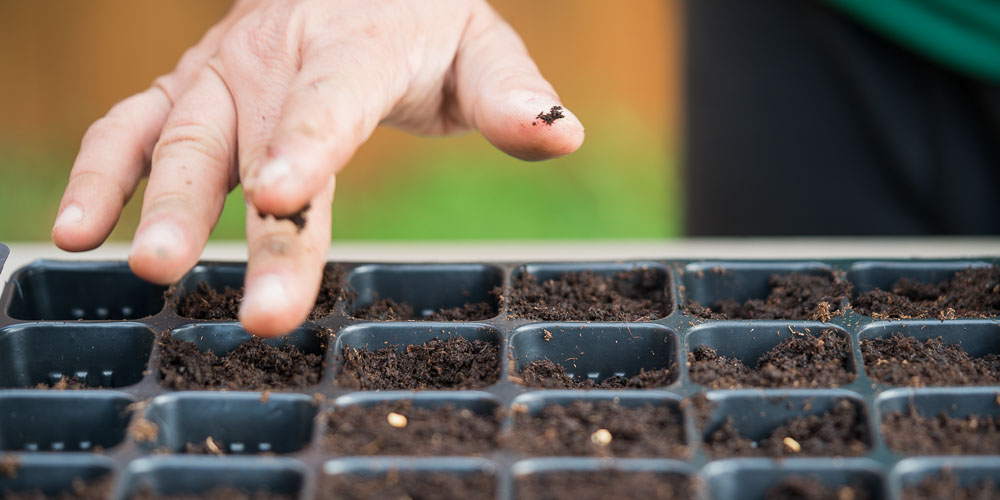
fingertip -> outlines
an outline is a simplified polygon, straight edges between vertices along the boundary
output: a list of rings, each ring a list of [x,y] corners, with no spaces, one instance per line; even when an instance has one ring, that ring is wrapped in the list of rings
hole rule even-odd
[[[138,229],[132,245],[129,260],[130,267],[137,276],[151,282],[164,285],[175,283],[192,267],[197,260],[197,255],[192,256],[192,252],[183,231],[173,223],[165,220],[144,225]]]
[[[286,284],[286,279],[278,274],[264,274],[252,278],[248,278],[242,303],[240,307],[239,318],[245,330],[257,336],[269,338],[288,334],[297,328],[305,321],[309,310],[297,310],[302,308],[289,293],[289,288]]]
[[[291,215],[300,211],[307,205],[314,194],[314,189],[310,189],[311,182],[288,160],[282,157],[278,157],[270,160],[263,164],[258,171],[247,178],[243,183],[247,198],[257,209],[264,213],[282,216]]]
[[[53,225],[51,237],[56,246],[65,251],[78,252],[90,250],[100,245],[103,240],[103,235],[99,234],[97,230],[88,229],[83,209],[79,204],[71,203],[61,209]]]
[[[529,161],[536,161],[555,158],[572,153],[582,146],[585,136],[585,130],[583,124],[575,114],[560,103],[556,96],[536,95],[526,96],[520,92],[515,92],[501,99],[496,100],[486,105],[477,115],[477,126],[487,139],[497,147],[507,153],[518,158]]]

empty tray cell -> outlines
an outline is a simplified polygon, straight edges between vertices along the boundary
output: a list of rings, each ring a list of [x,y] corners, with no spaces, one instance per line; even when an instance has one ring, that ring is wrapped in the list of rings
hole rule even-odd
[[[710,463],[703,469],[702,474],[710,492],[710,497],[716,500],[761,500],[799,498],[839,500],[845,499],[864,500],[885,500],[890,498],[881,469],[877,463],[867,459],[787,459],[778,461],[766,459],[755,458],[726,460]]]
[[[850,293],[850,284],[837,278],[828,266],[819,262],[699,262],[686,265],[681,279],[684,299],[683,309],[687,314],[705,319],[722,320],[798,320],[829,321],[836,314],[842,312]]]
[[[1000,385],[1000,323],[974,320],[962,320],[943,322],[936,320],[916,320],[904,322],[888,322],[876,323],[863,329],[859,334],[861,351],[868,377],[882,384],[898,386],[941,386]]]
[[[290,394],[223,393],[194,392],[163,395],[155,398],[146,410],[144,418],[156,426],[156,439],[143,443],[152,448],[163,448],[176,453],[228,455],[267,453],[282,454],[296,452],[309,444],[313,428],[313,420],[317,413],[316,404],[310,396]]]
[[[890,449],[904,455],[995,455],[1000,448],[1000,396],[995,388],[968,388],[894,389],[881,394],[876,402],[883,438]]]
[[[268,339],[253,336],[234,323],[216,323],[212,324],[192,324],[173,329],[160,339],[159,366],[162,385],[174,390],[208,389],[255,390],[274,389],[301,389],[318,384],[322,374],[326,342],[325,330],[308,327],[301,328],[286,336]]]
[[[242,299],[246,265],[234,264],[207,264],[197,266],[183,278],[173,296],[172,305],[179,316],[191,319],[233,321],[237,320],[239,308]],[[346,272],[340,264],[328,264],[325,269],[320,291],[309,318],[318,319],[332,313],[337,303],[346,298],[345,284]]]
[[[0,330],[0,387],[107,388],[122,387],[138,383],[142,378],[151,352],[155,336],[154,332],[144,325],[136,323],[68,323],[64,324],[20,324]]]
[[[519,327],[512,335],[510,341],[515,382],[533,387],[552,388],[643,388],[668,386],[678,379],[677,346],[677,335],[670,329],[654,324],[636,323],[632,324],[620,323],[590,325],[547,323]]]
[[[1000,498],[1000,459],[993,457],[924,457],[903,460],[897,464],[890,477],[891,485],[903,500],[974,499]]]
[[[794,392],[769,390],[749,394],[743,391],[721,391],[708,393],[710,414],[705,424],[701,435],[707,453],[714,458],[745,456],[791,457],[802,456],[857,456],[865,454],[871,447],[873,441],[863,400],[852,392],[840,390],[807,390]]]
[[[484,325],[445,323],[422,323],[400,322],[392,323],[355,325],[344,329],[336,337],[335,352],[340,356],[336,381],[340,386],[353,389],[376,390],[428,389],[467,389],[487,387],[499,379],[501,333],[492,327]]]
[[[669,274],[665,266],[652,262],[615,262],[617,263],[533,264],[522,266],[513,272],[511,288],[504,300],[504,308],[510,318],[549,321],[650,321],[666,317],[673,311]]]
[[[687,464],[675,460],[653,459],[617,459],[613,460],[584,458],[539,458],[519,461],[512,466],[512,473],[514,477],[515,498],[521,500],[561,499],[574,500],[628,498],[689,499],[696,498],[692,470]]]
[[[0,446],[0,450],[11,451],[90,451],[114,447],[123,440],[131,412],[128,407],[135,400],[123,393],[98,391],[84,392],[44,392],[20,390],[0,392]]]
[[[539,456],[669,457],[688,457],[688,449],[685,440],[685,428],[679,397],[670,393],[655,391],[545,391],[519,395],[511,405],[512,424],[503,439],[507,446],[523,454]]]
[[[423,393],[380,392],[351,394],[337,398],[333,408],[323,416],[326,423],[325,444],[326,448],[340,455],[482,455],[497,448],[497,439],[503,414],[500,402],[488,393],[479,392]]]
[[[298,498],[303,487],[306,470],[305,465],[296,460],[280,457],[269,457],[262,459],[250,457],[228,457],[224,459],[197,456],[185,457],[147,457],[132,461],[127,468],[122,483],[117,490],[116,500],[167,498],[176,496],[187,499],[196,498],[215,499],[234,492],[240,492],[255,500],[292,500]]]
[[[821,323],[790,323],[770,321],[750,323],[740,322],[724,322],[704,324],[691,329],[686,336],[689,376],[691,381],[715,389],[729,389],[749,387],[803,388],[833,387],[851,383],[856,377],[856,367],[849,334],[841,328]]]
[[[112,488],[112,472],[113,462],[106,457],[93,455],[53,454],[42,456],[31,454],[0,456],[0,463],[12,469],[9,474],[0,473],[0,498],[24,498],[28,499],[49,498],[108,498]]]
[[[24,320],[124,320],[142,318],[156,314],[163,308],[165,287],[151,284],[135,276],[126,263],[72,262],[38,261],[14,273],[7,285],[10,303],[8,313],[12,318]]]
[[[427,499],[450,498],[462,499],[483,498],[495,498],[497,490],[496,466],[488,460],[470,457],[454,458],[344,458],[326,462],[315,499],[331,499],[364,500],[376,498],[423,498]]]
[[[853,283],[855,295],[852,300],[853,307],[859,313],[881,319],[933,318],[942,320],[960,318],[979,318],[1000,316],[1000,269],[988,263],[980,261],[903,261],[897,262],[863,261],[853,264],[848,272],[848,279]]]
[[[471,321],[488,319],[497,315],[498,307],[497,291],[502,284],[503,274],[499,268],[487,265],[468,264],[416,265],[400,265],[374,264],[356,267],[348,277],[348,285],[357,295],[349,309],[349,313],[356,318],[367,320],[418,320],[441,321]]]

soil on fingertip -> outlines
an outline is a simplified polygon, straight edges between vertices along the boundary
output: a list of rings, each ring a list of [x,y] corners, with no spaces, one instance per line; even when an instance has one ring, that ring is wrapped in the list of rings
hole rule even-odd
[[[887,445],[896,452],[909,455],[994,455],[1000,448],[1000,416],[986,415],[972,415],[965,417],[950,417],[943,413],[933,416],[923,416],[911,407],[907,412],[895,411],[886,413],[880,425]]]
[[[835,487],[827,486],[815,478],[798,476],[791,476],[768,489],[764,496],[765,500],[867,500],[874,498],[872,494],[860,484],[839,485]]]
[[[549,404],[532,415],[526,407],[514,405],[512,431],[501,439],[510,448],[526,455],[547,456],[652,457],[667,457],[684,458],[688,456],[689,450],[685,443],[684,425],[680,414],[667,406],[647,404],[637,407],[629,407],[612,400],[594,401],[579,400],[566,404]]]
[[[389,499],[437,500],[494,498],[497,483],[492,475],[481,473],[464,474],[435,472],[414,472],[390,470],[386,475],[373,477],[348,474],[339,474],[328,476],[320,480],[316,498],[332,498],[350,500]]]
[[[74,479],[70,487],[66,490],[58,493],[48,494],[38,490],[28,491],[14,491],[6,489],[0,489],[0,498],[7,500],[106,500],[112,492],[113,480],[109,475],[87,481],[78,478]]]
[[[604,276],[591,271],[573,272],[539,283],[536,277],[526,272],[520,274],[515,280],[508,296],[501,296],[501,305],[505,306],[511,318],[550,321],[649,321],[668,316],[671,311],[670,295],[657,270],[648,268],[639,268],[634,270],[618,272],[612,276]]]
[[[176,303],[176,311],[178,315],[185,318],[203,320],[238,320],[239,309],[243,295],[244,288],[224,287],[222,291],[215,290],[207,282],[201,281],[193,292],[181,294]],[[324,269],[321,287],[309,319],[318,319],[332,313],[337,302],[352,300],[355,293],[346,287],[346,270],[338,264],[332,264]]]
[[[917,483],[903,488],[902,496],[903,500],[938,500],[942,499],[959,500],[980,500],[1000,498],[1000,489],[994,481],[990,479],[979,480],[963,486],[955,475],[950,470],[943,470],[940,475],[925,477]]]
[[[568,375],[564,366],[547,359],[542,359],[527,364],[513,380],[518,383],[531,387],[554,389],[638,389],[668,386],[676,379],[673,371],[668,369],[648,371],[643,370],[638,374],[628,378],[615,375],[599,381],[584,377],[573,378]]]
[[[793,418],[775,429],[766,437],[757,441],[742,436],[736,427],[734,418],[730,416],[721,427],[705,437],[705,445],[709,454],[715,458],[754,456],[777,457],[814,456],[858,456],[867,453],[869,446],[866,442],[867,426],[859,415],[855,404],[846,399],[842,399],[830,410],[820,415],[810,415]]]
[[[488,319],[496,315],[496,311],[492,305],[487,302],[468,303],[458,307],[442,308],[425,316],[416,313],[413,307],[407,303],[400,303],[390,298],[384,298],[360,309],[351,316],[357,319],[371,321],[402,321],[411,320],[434,321],[474,321]]]
[[[460,456],[482,455],[496,448],[502,413],[498,411],[492,415],[480,415],[469,409],[446,406],[432,409],[415,406],[409,401],[382,402],[372,406],[350,405],[336,408],[323,415],[328,427],[324,441],[326,449],[341,455],[361,456],[374,455],[421,455]]]
[[[286,493],[273,493],[266,490],[246,491],[231,487],[217,487],[205,492],[162,495],[154,492],[147,487],[143,487],[137,492],[129,495],[128,500],[244,500],[294,500],[297,495]]]
[[[731,389],[751,387],[772,388],[801,388],[834,387],[852,382],[856,376],[851,367],[851,347],[848,340],[830,328],[815,336],[810,333],[803,333],[790,337],[765,353],[751,369],[738,359],[719,355],[715,349],[704,345],[697,346],[693,351],[688,353],[688,363],[691,381],[715,389]]]
[[[258,214],[261,219],[265,219],[269,217],[274,219],[277,221],[290,221],[295,225],[297,232],[301,232],[305,228],[307,221],[305,214],[311,208],[311,204],[307,204],[301,209],[293,214],[278,216],[280,215],[269,214],[262,212],[258,212]]]
[[[782,275],[772,275],[768,282],[770,289],[769,295],[765,299],[751,298],[742,303],[732,299],[721,300],[707,306],[688,300],[682,308],[685,313],[699,318],[715,320],[806,320],[828,322],[834,315],[842,313],[841,303],[851,295],[852,286],[849,282],[843,281],[830,274],[818,275],[799,273],[791,273]]]
[[[535,119],[532,123],[532,127],[536,125],[537,121],[540,121],[546,125],[550,126],[557,120],[565,118],[565,114],[563,112],[563,107],[557,105],[551,107],[547,113],[543,111],[536,115]]]
[[[595,472],[583,471],[575,471],[536,473],[518,476],[514,482],[518,500],[604,500],[618,498],[695,499],[695,492],[690,479],[677,474],[663,474],[651,472],[634,472],[615,469],[603,469]]]
[[[865,365],[865,369],[869,377],[883,384],[914,387],[941,386],[1000,385],[1000,355],[988,354],[982,357],[972,357],[957,344],[944,344],[941,337],[920,341],[913,337],[907,337],[897,332],[886,338],[861,339],[860,345]]]
[[[460,337],[452,337],[445,340],[435,338],[423,344],[406,346],[403,352],[397,352],[399,346],[392,345],[373,350],[344,347],[341,353],[343,361],[341,370],[336,379],[338,385],[350,389],[375,390],[471,389],[485,387],[495,382],[499,376],[499,350],[496,344],[481,340],[470,340]]]
[[[253,337],[221,357],[210,351],[201,351],[196,344],[176,339],[167,331],[160,342],[160,359],[159,368],[162,386],[175,390],[221,389],[236,390],[301,389],[318,384],[322,373],[322,355],[303,352],[293,345],[271,346],[258,337]]]
[[[881,319],[935,318],[943,320],[961,318],[982,318],[1000,316],[1000,268],[993,266],[989,267],[970,268],[956,272],[949,280],[938,284],[922,283],[904,278],[897,281],[888,291],[877,289],[861,294],[852,301],[854,309],[859,313]]]

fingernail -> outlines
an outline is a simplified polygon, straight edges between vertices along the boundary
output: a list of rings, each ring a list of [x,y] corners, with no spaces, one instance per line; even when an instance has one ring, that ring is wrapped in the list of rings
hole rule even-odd
[[[58,216],[54,223],[54,227],[76,225],[83,221],[83,212],[80,206],[76,204],[71,204],[66,207]]]
[[[280,309],[287,304],[287,290],[281,277],[276,274],[265,274],[258,277],[248,284],[240,308],[239,315],[242,321],[247,311],[275,310]]]
[[[292,171],[291,164],[282,158],[274,158],[263,165],[257,175],[252,182],[252,188],[258,188],[262,186],[266,187],[279,183],[288,177]]]
[[[151,252],[160,258],[166,258],[171,254],[170,249],[179,247],[183,240],[182,232],[173,224],[168,222],[159,222],[145,228],[137,234],[133,241],[131,249],[130,256],[139,251]]]

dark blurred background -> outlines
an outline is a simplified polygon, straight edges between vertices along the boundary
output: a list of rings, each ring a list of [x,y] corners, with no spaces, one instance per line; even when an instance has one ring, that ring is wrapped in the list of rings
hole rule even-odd
[[[544,163],[522,163],[496,151],[476,133],[446,138],[414,137],[390,128],[380,128],[338,178],[333,221],[334,239],[635,238],[670,237],[680,235],[681,197],[676,161],[679,90],[679,8],[674,0],[631,0],[626,4],[601,0],[542,2],[535,0],[495,0],[491,2],[520,33],[543,72],[587,127],[587,141],[575,155]],[[0,0],[0,241],[46,240],[79,142],[88,125],[120,99],[147,88],[155,77],[170,70],[182,53],[228,10],[230,0]],[[244,236],[242,195],[238,189],[231,194],[213,239],[238,239]],[[111,239],[129,240],[138,221],[143,184],[123,215]]]

